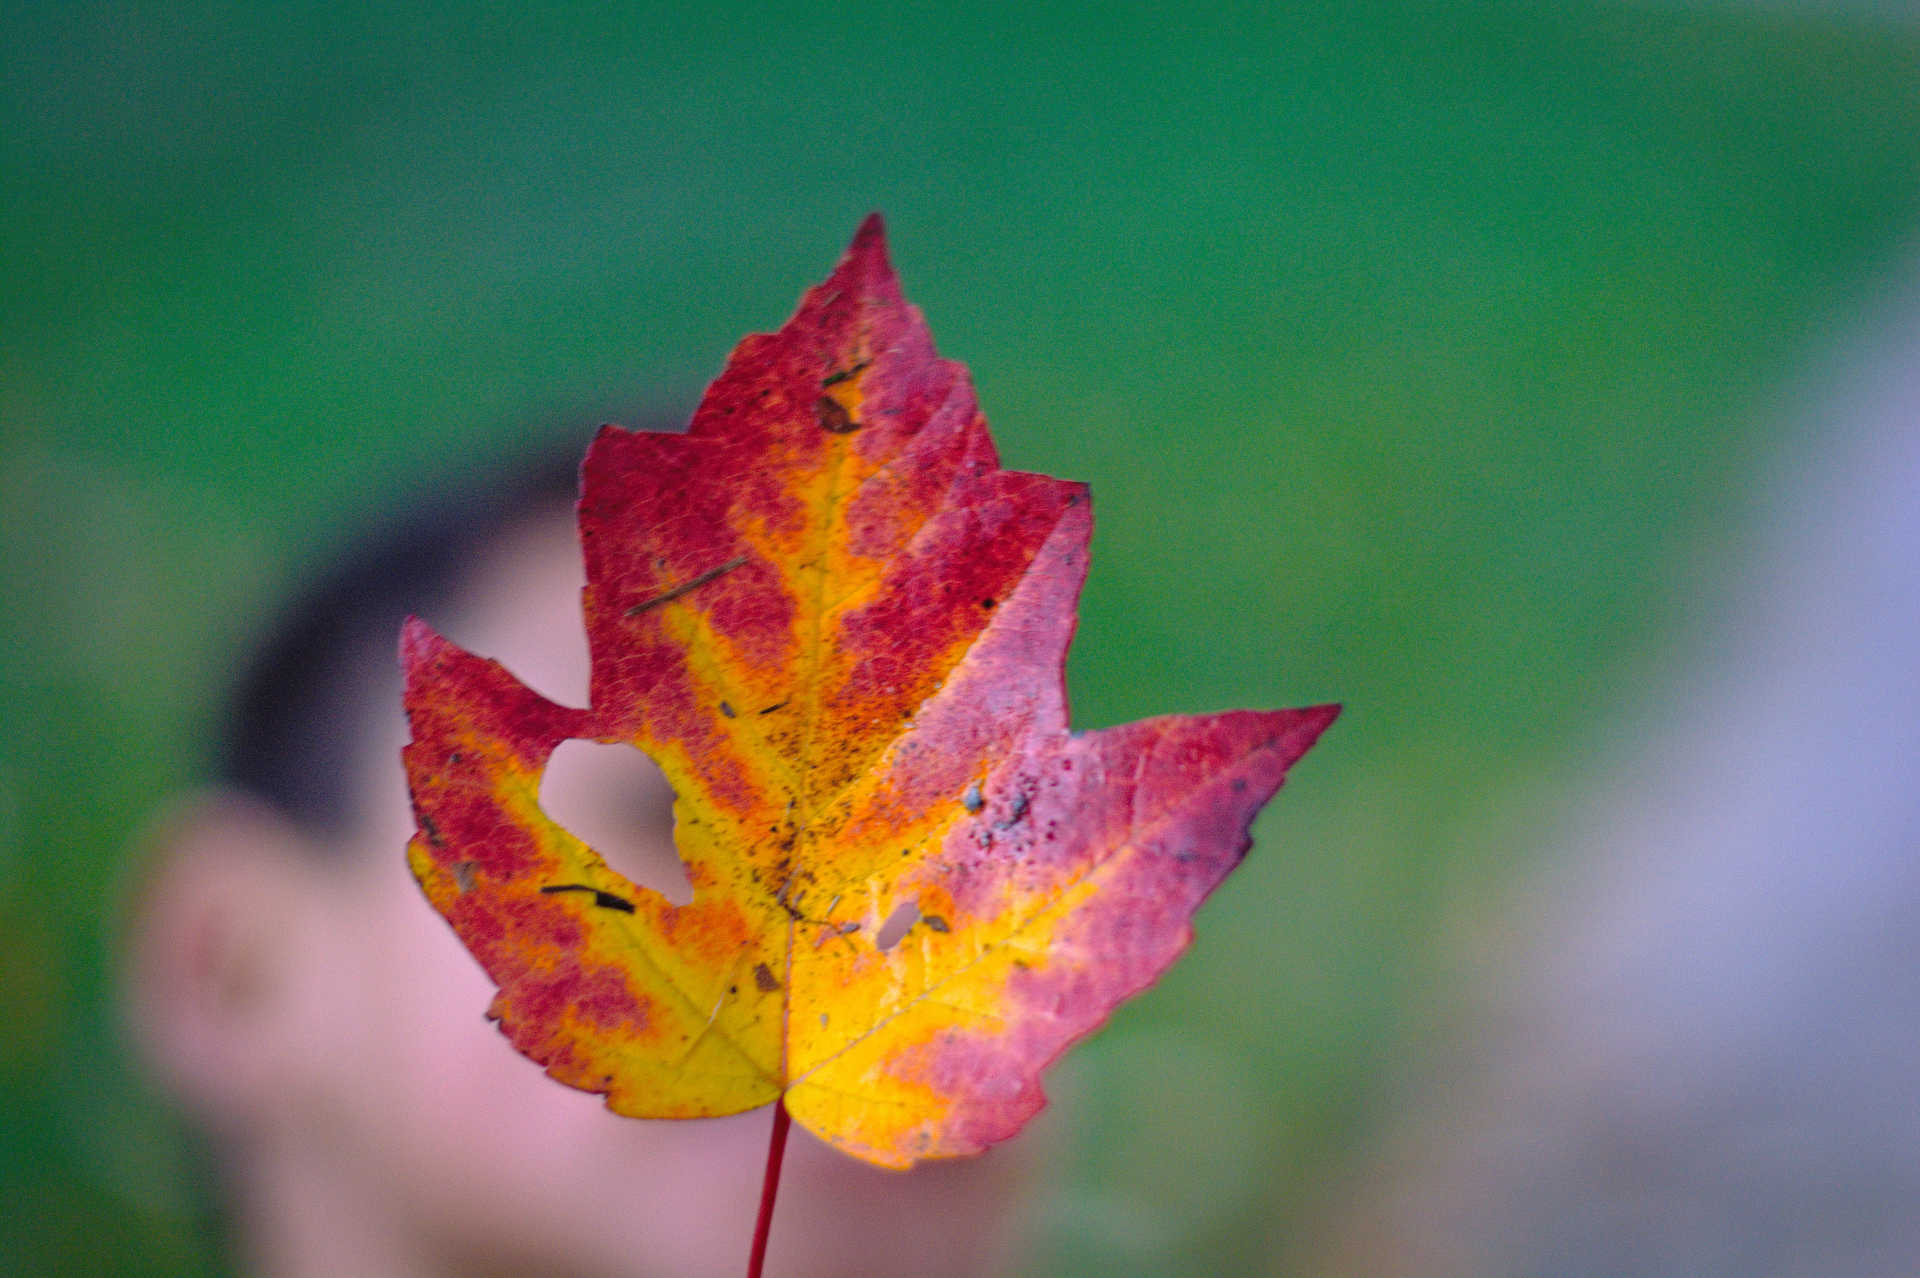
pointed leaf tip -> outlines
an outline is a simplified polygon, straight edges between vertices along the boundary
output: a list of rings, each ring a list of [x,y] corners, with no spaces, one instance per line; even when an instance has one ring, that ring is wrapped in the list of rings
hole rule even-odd
[[[883,215],[877,211],[869,213],[862,221],[856,231],[850,247],[850,251],[860,251],[872,243],[884,255],[886,244],[886,234]]]
[[[1338,719],[1344,711],[1343,703],[1325,703],[1305,708],[1303,712],[1311,724],[1314,740]]]
[[[828,286],[857,279],[871,286],[880,283],[894,284],[895,278],[889,254],[883,216],[877,211],[867,215],[857,229],[847,249],[828,282]]]
[[[403,669],[410,669],[429,657],[434,649],[441,641],[430,625],[417,616],[409,615],[403,623],[399,648],[399,655]]]

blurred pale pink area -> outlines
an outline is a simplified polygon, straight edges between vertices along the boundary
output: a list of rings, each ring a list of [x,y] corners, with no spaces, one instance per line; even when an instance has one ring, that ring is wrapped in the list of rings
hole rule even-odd
[[[633,1121],[606,1112],[598,1098],[557,1084],[513,1050],[485,1015],[494,988],[411,880],[401,851],[415,828],[397,758],[406,735],[392,662],[370,663],[359,700],[354,820],[335,837],[295,828],[283,815],[233,796],[206,799],[175,824],[141,912],[129,989],[137,1029],[162,1079],[212,1135],[249,1272],[276,1275],[733,1275],[744,1270],[770,1122],[768,1110],[705,1121]],[[1025,1219],[1020,1209],[1049,1141],[1044,1132],[1012,1149],[904,1174],[876,1170],[797,1133],[789,1154],[774,1253],[778,1274],[831,1275],[868,1271],[956,1275],[1007,1272]],[[464,597],[444,620],[453,636],[505,664],[550,698],[583,704],[588,673],[578,602],[582,576],[571,520],[557,513],[514,526],[471,567]],[[621,846],[616,864],[649,878],[671,872],[672,795],[657,771],[620,770],[592,755],[561,770],[541,795],[547,806]]]

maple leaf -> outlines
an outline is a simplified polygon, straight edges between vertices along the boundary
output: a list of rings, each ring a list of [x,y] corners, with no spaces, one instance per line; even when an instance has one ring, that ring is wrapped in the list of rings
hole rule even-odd
[[[903,300],[876,216],[782,330],[742,341],[682,435],[603,428],[586,457],[579,511],[592,674],[588,708],[559,707],[411,618],[401,641],[412,740],[403,753],[418,824],[408,855],[419,883],[499,987],[489,1013],[516,1047],[559,1079],[634,1117],[720,1116],[782,1099],[793,1119],[844,1151],[884,1166],[975,1152],[1012,1135],[1043,1105],[1040,1071],[1165,969],[1191,939],[1191,913],[1247,851],[1249,822],[1339,708],[1164,717],[1076,735],[1068,729],[1062,670],[1086,567],[1091,514],[1084,485],[1001,468],[963,367],[937,357],[921,314]],[[540,776],[555,746],[574,737],[635,745],[660,764],[675,792],[676,841],[694,896],[682,905],[627,880],[539,808]]]

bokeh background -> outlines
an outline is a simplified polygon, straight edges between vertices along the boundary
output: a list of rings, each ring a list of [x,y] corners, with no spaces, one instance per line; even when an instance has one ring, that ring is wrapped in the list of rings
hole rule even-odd
[[[1100,525],[1069,682],[1078,723],[1091,726],[1167,711],[1343,700],[1349,709],[1258,827],[1255,854],[1203,913],[1195,951],[1057,1071],[1068,1169],[1043,1204],[1035,1274],[1301,1273],[1354,1207],[1369,1158],[1414,1100],[1404,1082],[1499,941],[1519,892],[1558,857],[1585,778],[1657,710],[1779,492],[1777,458],[1822,454],[1815,382],[1908,266],[1920,217],[1920,25],[1902,12],[1832,5],[1491,3],[1019,6],[382,5],[330,3],[6,3],[0,41],[0,508],[5,577],[0,620],[0,1271],[22,1274],[213,1272],[176,1131],[131,1070],[113,1023],[110,956],[129,840],[162,796],[193,781],[220,682],[265,609],[359,519],[526,441],[691,405],[739,336],[778,325],[871,209],[887,215],[896,263],[945,353],[969,363],[1007,464],[1091,481]]]

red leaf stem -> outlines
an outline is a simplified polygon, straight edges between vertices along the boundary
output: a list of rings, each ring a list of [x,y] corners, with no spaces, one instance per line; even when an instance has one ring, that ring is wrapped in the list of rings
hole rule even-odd
[[[783,1103],[776,1101],[760,1202],[752,1245],[747,1278],[761,1278],[784,1153],[791,1120]]]

